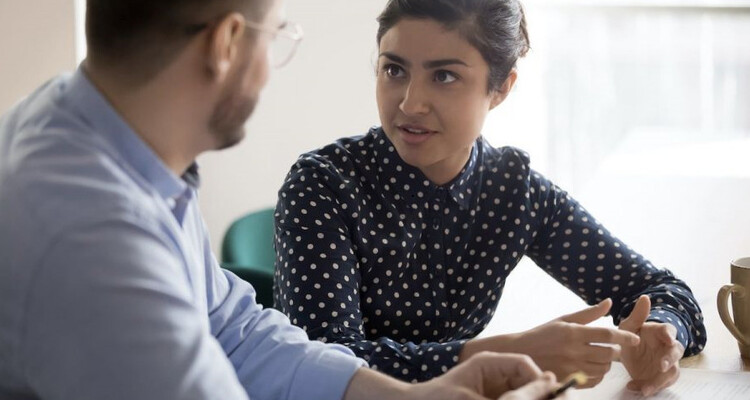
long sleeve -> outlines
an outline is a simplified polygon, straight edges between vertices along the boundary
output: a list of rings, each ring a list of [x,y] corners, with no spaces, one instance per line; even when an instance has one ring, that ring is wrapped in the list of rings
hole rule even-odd
[[[653,306],[648,320],[669,323],[677,327],[677,338],[685,348],[685,355],[693,355],[701,351],[706,341],[706,334],[701,311],[689,287],[668,270],[656,268],[642,256],[621,242],[597,221],[575,200],[562,190],[540,175],[532,171],[529,180],[530,205],[536,212],[530,218],[535,226],[540,227],[528,251],[529,256],[548,273],[590,304],[609,298],[614,299],[611,313],[616,324],[629,315],[639,296],[645,294],[651,298]]]
[[[357,369],[367,365],[344,346],[310,341],[303,330],[291,324],[286,316],[274,309],[263,309],[255,303],[254,291],[250,285],[230,272],[216,268],[212,271],[220,271],[215,283],[222,288],[213,292],[221,298],[216,308],[210,311],[211,329],[235,369],[240,381],[252,399],[318,399],[322,400],[342,398],[349,381]]]
[[[388,337],[370,325],[366,315],[381,315],[373,299],[381,290],[371,288],[364,282],[356,247],[352,240],[366,225],[369,214],[357,207],[356,203],[340,193],[360,193],[355,183],[323,159],[310,158],[302,160],[294,166],[281,190],[276,211],[276,237],[277,269],[275,281],[275,305],[288,315],[292,322],[306,330],[310,338],[345,345],[369,363],[371,367],[405,381],[423,381],[442,374],[457,363],[464,340],[455,340],[438,343],[425,341],[416,342]],[[409,315],[403,315],[402,319],[384,323],[410,332],[428,327],[412,325]],[[409,287],[407,282],[393,281],[392,285]],[[353,224],[346,221],[361,221],[365,219],[365,224]],[[399,307],[404,304],[392,304]]]
[[[30,385],[41,399],[247,399],[247,395],[221,348],[212,337],[198,306],[193,300],[183,267],[170,250],[169,245],[153,226],[142,220],[124,219],[92,222],[57,239],[50,249],[38,249],[45,254],[28,295],[27,333],[22,344],[22,356],[26,361],[26,374],[32,378]]]
[[[216,267],[203,271],[215,279],[208,294],[215,306],[207,317],[199,286],[194,286],[200,274],[186,274],[182,264],[158,229],[146,221],[121,219],[85,226],[60,238],[46,255],[30,295],[28,335],[23,346],[33,387],[43,399],[246,399],[330,399],[341,398],[350,378],[363,363],[346,350],[308,341],[305,334],[276,311],[261,309],[255,302],[252,288],[235,276]]]
[[[304,399],[331,400],[341,399],[355,371],[367,364],[345,347],[312,342],[281,313],[258,306],[252,286],[218,267],[196,199],[200,182],[197,164],[192,164],[179,176],[167,167],[154,151],[137,135],[79,70],[73,77],[59,79],[29,98],[28,102],[0,124],[0,135],[10,139],[0,142],[0,153],[15,155],[0,159],[0,290],[0,398],[89,399],[240,399],[267,400]]]

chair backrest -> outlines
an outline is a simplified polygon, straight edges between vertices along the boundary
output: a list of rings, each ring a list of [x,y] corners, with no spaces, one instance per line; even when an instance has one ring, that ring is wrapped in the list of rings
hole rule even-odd
[[[227,231],[222,242],[222,262],[251,269],[265,271],[273,273],[275,258],[275,252],[273,247],[274,229],[273,208],[268,208],[247,214],[234,222]]]

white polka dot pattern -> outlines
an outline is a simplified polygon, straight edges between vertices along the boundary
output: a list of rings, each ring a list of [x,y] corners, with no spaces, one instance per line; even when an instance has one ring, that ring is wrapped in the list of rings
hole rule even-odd
[[[688,287],[667,270],[659,269],[612,236],[569,195],[529,168],[528,155],[514,148],[493,148],[480,137],[465,168],[452,182],[439,187],[429,182],[419,170],[403,163],[380,128],[373,128],[366,136],[345,139],[300,157],[290,172],[280,192],[276,215],[276,251],[275,304],[297,325],[306,330],[311,338],[345,344],[374,368],[406,381],[422,381],[441,374],[456,363],[463,343],[483,330],[494,314],[507,277],[524,254],[529,256],[544,270],[591,305],[610,296],[614,301],[612,312],[616,323],[629,313],[640,294],[648,294],[654,303],[650,319],[674,324],[688,355],[699,352],[706,340],[700,309]]]

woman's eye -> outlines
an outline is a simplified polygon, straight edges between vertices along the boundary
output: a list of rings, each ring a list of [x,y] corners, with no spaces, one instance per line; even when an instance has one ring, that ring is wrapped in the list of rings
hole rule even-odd
[[[403,69],[399,66],[395,64],[388,64],[383,67],[384,72],[390,77],[401,77],[404,73]]]
[[[451,83],[457,80],[458,79],[456,75],[449,71],[444,70],[440,70],[435,72],[435,76],[434,77],[435,81],[442,83]]]

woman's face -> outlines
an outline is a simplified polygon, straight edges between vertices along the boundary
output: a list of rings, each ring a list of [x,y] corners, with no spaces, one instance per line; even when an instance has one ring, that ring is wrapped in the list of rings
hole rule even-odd
[[[408,164],[418,168],[433,182],[440,185],[448,182],[458,174],[467,161],[474,142],[479,135],[487,113],[503,100],[515,78],[515,71],[500,91],[487,93],[489,68],[479,51],[468,42],[456,31],[448,31],[439,23],[430,19],[403,19],[386,32],[380,41],[376,93],[380,117],[385,133],[394,145],[401,158]]]

